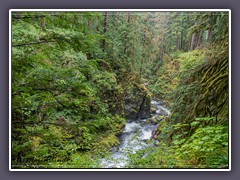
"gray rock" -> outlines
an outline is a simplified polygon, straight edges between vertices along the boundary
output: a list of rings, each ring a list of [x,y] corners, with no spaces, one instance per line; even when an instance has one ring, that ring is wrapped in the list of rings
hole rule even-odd
[[[151,107],[150,112],[153,113],[151,114],[156,113],[157,108],[155,107]]]
[[[134,120],[135,119],[142,119],[150,117],[151,98],[147,91],[141,86],[136,84],[130,89],[128,89],[124,98],[124,110],[125,118]]]

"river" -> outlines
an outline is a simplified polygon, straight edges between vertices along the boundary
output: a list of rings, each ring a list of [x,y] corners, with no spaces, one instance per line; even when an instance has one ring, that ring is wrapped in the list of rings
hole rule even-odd
[[[100,164],[102,168],[124,168],[128,163],[128,154],[132,154],[136,153],[136,151],[145,149],[149,146],[153,146],[153,143],[146,143],[148,142],[146,141],[151,139],[153,130],[158,126],[150,123],[146,123],[152,118],[155,118],[160,115],[165,116],[169,116],[170,112],[162,103],[161,101],[153,101],[155,100],[151,101],[151,106],[157,110],[152,114],[150,118],[146,119],[127,120],[126,125],[120,137],[120,144],[119,146],[112,149],[112,154],[110,157],[102,159]]]

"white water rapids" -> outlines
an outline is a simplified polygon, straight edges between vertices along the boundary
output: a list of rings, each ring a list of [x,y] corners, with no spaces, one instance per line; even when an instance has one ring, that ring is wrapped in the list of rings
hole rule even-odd
[[[153,143],[146,143],[146,141],[150,139],[152,135],[152,131],[158,126],[145,122],[149,119],[144,119],[138,120],[139,119],[132,121],[127,121],[125,128],[123,132],[120,137],[120,141],[121,143],[117,148],[117,150],[113,151],[112,155],[108,158],[105,158],[101,160],[101,167],[104,168],[124,168],[128,163],[128,154],[132,154],[136,153],[136,151],[145,149],[149,146],[153,145]],[[151,103],[152,107],[156,108],[156,111],[153,115],[152,113],[150,119],[156,117],[160,115],[167,116],[170,114],[170,111],[164,107],[160,101],[151,101]]]

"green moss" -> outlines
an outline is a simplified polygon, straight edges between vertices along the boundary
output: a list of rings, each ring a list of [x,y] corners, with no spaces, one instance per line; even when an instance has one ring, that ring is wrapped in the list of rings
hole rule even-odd
[[[139,112],[135,109],[133,108],[131,108],[130,113],[134,113],[134,114]]]
[[[157,109],[158,108],[152,107],[151,107],[150,111],[151,113],[155,113]]]
[[[103,155],[107,152],[108,152],[111,147],[119,145],[119,143],[120,143],[118,139],[115,135],[114,133],[110,133],[112,134],[108,134],[104,136],[102,136],[96,139],[94,143],[92,145],[91,152],[95,154]]]
[[[158,122],[155,118],[151,118],[147,120],[147,123],[150,124],[154,124],[154,125],[158,123]]]

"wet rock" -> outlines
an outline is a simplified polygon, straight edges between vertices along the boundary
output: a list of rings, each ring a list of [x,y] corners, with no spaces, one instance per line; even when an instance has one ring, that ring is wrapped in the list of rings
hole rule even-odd
[[[158,134],[157,130],[153,130],[152,133],[152,135],[150,139],[152,140],[152,139],[156,140],[157,138],[157,132]]]
[[[124,109],[125,113],[125,117],[128,119],[136,119],[137,118],[138,110],[134,109],[136,108],[134,104],[129,104],[125,105]]]
[[[159,122],[165,117],[161,115],[158,116],[156,116],[155,119]]]
[[[151,118],[147,120],[147,124],[151,124],[155,125],[159,122],[154,118]]]
[[[110,151],[115,152],[119,151],[119,147],[115,146],[111,148]]]
[[[155,139],[157,139],[157,135],[155,134],[153,137],[153,139],[157,140]]]
[[[155,116],[151,118],[149,118],[146,122],[147,124],[151,124],[155,125],[159,123],[164,117],[165,116],[160,115],[156,115],[158,116]]]
[[[156,112],[156,113],[164,116],[168,116],[167,112],[162,109],[158,109]]]
[[[157,108],[155,107],[151,107],[150,112],[152,113],[150,114],[156,113]]]
[[[134,120],[135,119],[141,119],[150,117],[151,98],[148,92],[143,86],[136,84],[134,84],[130,89],[126,90],[124,98],[124,110],[125,118]]]
[[[157,140],[155,140],[154,143],[155,146],[157,146],[161,143]]]

